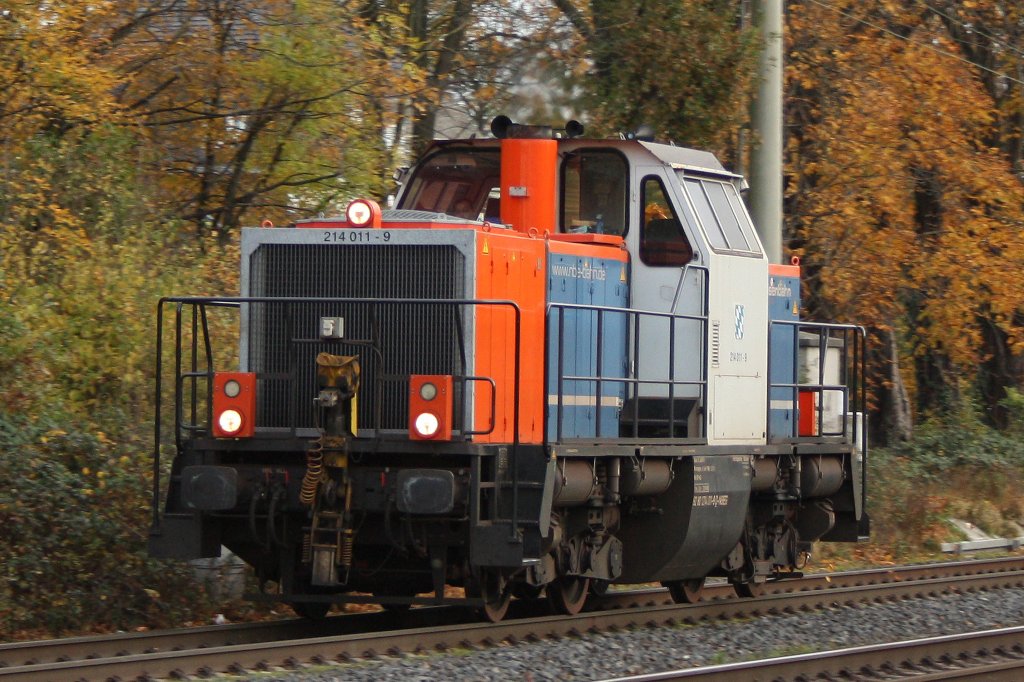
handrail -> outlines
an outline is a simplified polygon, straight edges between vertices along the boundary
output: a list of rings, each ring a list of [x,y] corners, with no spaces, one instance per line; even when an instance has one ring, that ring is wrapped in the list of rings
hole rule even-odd
[[[836,436],[847,437],[849,430],[847,423],[851,405],[850,395],[853,395],[852,406],[855,411],[866,415],[866,370],[865,365],[866,331],[864,327],[850,324],[824,323],[793,320],[770,320],[768,332],[768,374],[767,433],[768,441],[777,440],[779,434],[773,433],[771,427],[772,395],[774,389],[786,389],[790,391],[794,415],[797,414],[800,391],[807,391],[823,395],[828,392],[839,392],[842,397],[841,431],[825,432],[824,427],[824,409],[817,410],[817,436],[803,436],[799,434],[798,420],[793,418],[788,438],[798,442]],[[773,372],[772,359],[773,330],[775,326],[791,328],[793,381],[772,381]],[[803,381],[799,380],[801,332],[815,335],[818,352],[818,364],[816,381]],[[825,384],[825,371],[826,355],[832,341],[838,342],[840,351],[839,366],[839,384]],[[866,427],[863,422],[859,433],[855,427],[851,435],[853,444],[860,444],[866,455]]]
[[[709,303],[707,286],[702,286],[701,314],[677,313],[673,311],[659,311],[622,307],[563,302],[548,302],[548,347],[553,330],[557,330],[558,345],[553,363],[546,363],[545,372],[554,371],[557,375],[554,388],[556,396],[555,415],[555,442],[564,442],[565,400],[564,388],[568,382],[585,382],[595,385],[595,436],[599,437],[601,430],[601,401],[603,384],[622,384],[633,389],[633,401],[632,438],[639,438],[639,385],[666,386],[669,396],[669,419],[670,439],[675,440],[675,388],[679,386],[699,386],[698,398],[706,396],[708,389],[706,348],[703,341],[697,379],[679,380],[675,379],[676,359],[675,339],[680,321],[698,323],[700,339],[706,339],[709,320]],[[593,312],[597,315],[594,354],[595,375],[565,373],[566,340],[565,325],[567,311]],[[639,341],[643,319],[665,319],[669,325],[668,379],[640,379]],[[608,315],[625,315],[624,329],[632,329],[633,346],[632,361],[624,376],[613,376],[606,373],[603,366],[606,329],[605,320]],[[689,264],[683,270],[680,281],[690,269],[702,273],[701,284],[706,283],[708,267]],[[549,431],[547,406],[544,411],[544,434]],[[545,396],[548,392],[552,377],[545,376]],[[685,440],[692,442],[692,437]]]
[[[357,306],[426,306],[493,307],[511,309],[514,323],[514,358],[512,394],[512,433],[509,462],[513,473],[513,534],[517,523],[518,483],[517,449],[520,441],[520,374],[522,363],[522,311],[515,301],[503,299],[451,299],[335,297],[184,297],[161,297],[157,304],[157,326],[153,468],[153,528],[160,527],[161,445],[164,426],[162,416],[164,405],[162,400],[164,365],[165,306],[173,305],[175,310],[174,329],[175,338],[174,369],[175,382],[174,437],[177,451],[182,452],[182,431],[201,432],[198,422],[198,378],[207,377],[205,419],[207,426],[212,422],[212,378],[214,371],[213,351],[208,320],[207,307],[238,308],[254,304],[281,305],[287,310],[295,305],[334,304]],[[487,429],[478,431],[470,418],[476,401],[464,400],[461,410],[462,437],[492,433],[497,423],[496,413],[497,384],[493,378],[473,375],[457,375],[462,383],[478,382],[489,383],[491,387],[491,412]],[[183,369],[184,317],[185,306],[192,306],[191,323],[192,328],[188,370]],[[191,381],[189,424],[184,422],[185,381]],[[288,336],[289,349],[302,341]],[[200,368],[200,360],[205,360],[205,368]],[[200,349],[199,336],[202,336],[202,353]],[[340,341],[352,343],[352,338]]]
[[[161,462],[160,451],[163,429],[162,412],[164,337],[164,307],[170,303],[176,303],[175,308],[175,415],[174,434],[176,450],[181,451],[181,418],[180,409],[183,383],[180,379],[186,375],[195,378],[201,375],[198,370],[197,330],[201,325],[208,376],[213,370],[213,359],[206,305],[238,307],[237,303],[222,303],[217,299],[209,299],[196,306],[197,299],[177,297],[161,297],[157,304],[156,356],[154,387],[154,443],[152,473],[153,477],[152,506],[152,528],[158,528],[160,520]],[[193,305],[192,316],[192,338],[191,367],[189,373],[183,373],[181,368],[182,314],[185,305]],[[195,386],[193,382],[192,401],[192,420],[194,423],[197,409]],[[208,406],[212,399],[212,385],[208,382],[207,398]]]

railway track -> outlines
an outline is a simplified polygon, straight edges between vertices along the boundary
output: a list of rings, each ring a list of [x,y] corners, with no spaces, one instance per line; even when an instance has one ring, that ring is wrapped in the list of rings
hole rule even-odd
[[[610,679],[602,682],[664,682],[699,679],[705,682],[732,682],[739,679],[752,681],[865,679],[876,680],[974,680],[990,682],[1016,682],[1024,677],[1024,627],[1013,627],[939,637],[858,647],[808,654]]]
[[[757,599],[735,599],[728,585],[708,585],[702,603],[691,605],[673,605],[665,589],[652,589],[612,592],[595,601],[594,609],[573,617],[540,615],[539,603],[520,602],[508,621],[496,624],[470,622],[473,616],[465,609],[445,607],[415,609],[405,614],[376,613],[335,616],[317,624],[296,620],[18,643],[0,645],[0,680],[57,680],[156,679],[294,667],[411,652],[469,648],[633,627],[695,623],[784,612],[808,611],[846,604],[902,599],[973,590],[985,590],[1024,586],[1024,558],[922,565],[816,575],[768,585],[765,594]]]

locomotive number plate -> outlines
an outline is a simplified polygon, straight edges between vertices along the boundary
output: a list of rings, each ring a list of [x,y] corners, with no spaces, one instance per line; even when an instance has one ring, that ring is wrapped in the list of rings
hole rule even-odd
[[[389,242],[391,238],[390,231],[377,229],[369,230],[342,230],[327,230],[323,231],[323,241],[329,243],[382,243]]]

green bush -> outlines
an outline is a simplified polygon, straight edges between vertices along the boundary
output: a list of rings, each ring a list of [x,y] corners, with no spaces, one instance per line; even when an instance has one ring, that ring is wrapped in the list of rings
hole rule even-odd
[[[886,549],[897,560],[906,555],[937,551],[941,543],[958,539],[948,522],[949,517],[967,520],[993,535],[1014,535],[1016,528],[1010,523],[1022,517],[1022,503],[1017,492],[1024,478],[1024,441],[1012,433],[999,431],[985,425],[968,410],[943,422],[931,421],[920,426],[910,441],[891,448],[873,450],[870,457],[868,507],[872,517],[872,543]]]
[[[144,463],[94,434],[67,432],[50,424],[0,415],[0,476],[6,483],[0,490],[0,630],[7,639],[22,631],[50,633],[172,624],[191,614],[199,591],[185,565],[156,562],[147,558],[145,548],[148,526],[147,483]]]
[[[176,624],[207,615],[206,600],[186,564],[150,561],[145,553],[149,516],[156,302],[162,295],[236,292],[237,252],[183,241],[140,226],[136,237],[123,243],[83,237],[37,241],[35,249],[0,249],[0,397],[0,550],[0,633],[2,637],[44,636],[70,631],[122,629]],[[155,266],[172,259],[179,268]]]
[[[916,429],[913,439],[892,449],[894,455],[908,458],[919,476],[928,480],[944,476],[946,472],[964,467],[985,469],[990,468],[1024,470],[1024,441],[1014,434],[997,430],[982,423],[972,411],[965,411],[942,422],[933,420],[925,423]]]
[[[1007,410],[1008,422],[1009,423],[1008,432],[1019,437],[1024,435],[1024,392],[1017,390],[1012,387],[1006,387],[1006,397],[998,403]]]

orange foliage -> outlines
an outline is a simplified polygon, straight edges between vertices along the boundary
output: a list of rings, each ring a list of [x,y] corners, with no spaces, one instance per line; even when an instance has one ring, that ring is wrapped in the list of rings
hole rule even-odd
[[[913,353],[943,356],[955,374],[969,377],[984,358],[981,322],[989,319],[1011,338],[1011,350],[1022,349],[1014,314],[1024,310],[1024,290],[1016,273],[1024,272],[1024,240],[1019,226],[1024,222],[1024,190],[1004,153],[985,142],[997,138],[998,112],[979,75],[979,71],[955,56],[960,52],[935,15],[922,23],[920,7],[912,3],[866,3],[838,0],[827,5],[811,2],[790,5],[788,73],[791,129],[789,201],[798,248],[813,275],[810,283],[819,311],[834,317],[867,321],[881,329],[896,330]]]

